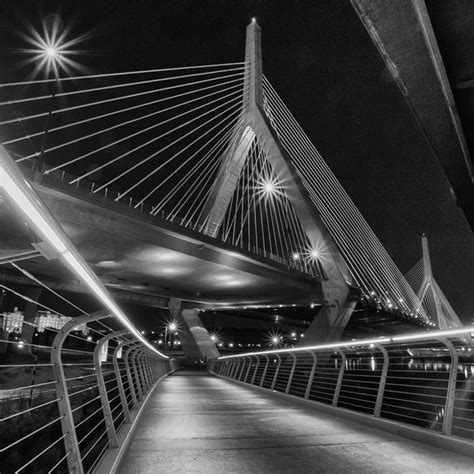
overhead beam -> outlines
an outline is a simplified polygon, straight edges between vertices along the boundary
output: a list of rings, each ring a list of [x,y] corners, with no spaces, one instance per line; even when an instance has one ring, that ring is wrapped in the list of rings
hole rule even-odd
[[[458,204],[463,210],[472,229],[474,230],[474,166],[468,148],[451,88],[424,0],[375,1],[371,0],[351,0],[353,6],[396,83],[441,165],[452,187]]]
[[[107,281],[102,283],[107,287],[109,292],[114,299],[119,302],[157,308],[168,308],[169,297],[155,295],[138,293],[125,290],[119,290],[108,287]],[[42,283],[53,290],[59,292],[63,291],[73,293],[90,294],[90,291],[87,287],[76,280],[67,280],[57,281],[49,278],[41,277]],[[18,274],[14,274],[10,271],[4,269],[4,283],[9,284],[26,286],[37,285],[34,281],[29,278]]]

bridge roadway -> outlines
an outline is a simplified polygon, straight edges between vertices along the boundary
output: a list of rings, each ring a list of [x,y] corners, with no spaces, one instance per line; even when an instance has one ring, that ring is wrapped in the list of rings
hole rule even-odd
[[[162,382],[151,396],[120,467],[122,473],[193,472],[219,473],[236,472],[347,472],[356,473],[379,472],[388,473],[425,472],[473,472],[473,459],[324,413],[310,407],[293,406],[291,400],[287,400],[210,375],[203,371],[179,371]]]

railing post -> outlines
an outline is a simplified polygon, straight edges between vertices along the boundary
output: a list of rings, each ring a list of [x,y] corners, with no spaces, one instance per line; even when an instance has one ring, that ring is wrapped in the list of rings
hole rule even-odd
[[[317,357],[315,353],[314,352],[310,352],[313,358],[313,363],[310,374],[307,384],[304,397],[306,399],[308,399],[310,394],[317,364]]]
[[[235,367],[235,364],[238,362],[234,359],[230,359],[229,362],[229,367],[227,373],[227,377],[231,378],[232,373]]]
[[[137,350],[137,346],[134,346],[131,351],[131,359],[134,376],[135,382],[136,380],[137,396],[137,400],[142,402],[143,398],[143,392],[142,381],[140,375],[140,373],[137,362],[138,351]]]
[[[148,355],[142,350],[140,352],[140,364],[142,368],[142,371],[144,383],[144,389],[147,393],[151,387],[151,383],[148,371],[147,359]]]
[[[237,358],[235,359],[235,363],[230,375],[230,378],[236,378],[234,377],[238,370],[238,369],[240,365],[240,360],[241,359]]]
[[[376,348],[382,352],[383,356],[383,366],[381,374],[377,396],[374,411],[374,417],[381,417],[381,412],[385,387],[388,373],[389,361],[389,356],[387,350],[381,345],[375,345],[375,349]]]
[[[452,423],[454,407],[458,364],[459,358],[455,347],[449,339],[441,338],[440,341],[449,349],[451,357],[451,365],[447,390],[445,407],[445,411],[442,430],[443,434],[451,436],[452,432]]]
[[[118,353],[121,349],[123,352],[123,346],[129,342],[127,341],[123,341],[114,349],[113,358],[113,364],[120,396],[121,403],[123,408],[124,420],[125,423],[131,423],[130,417],[130,413],[127,402],[123,383],[122,376],[118,361]]]
[[[142,399],[144,398],[147,390],[147,386],[143,371],[143,353],[140,347],[136,345],[135,350],[135,361],[137,369],[138,377],[140,381],[140,385],[142,394]]]
[[[342,384],[346,361],[346,356],[343,350],[341,349],[337,349],[337,351],[341,356],[341,365],[335,390],[332,403],[333,406],[337,406]]]
[[[248,357],[242,357],[242,366],[240,367],[240,371],[237,376],[237,380],[239,380],[239,382],[242,378],[243,372],[244,374],[245,365],[247,358]]]
[[[69,473],[82,474],[84,473],[82,462],[71,406],[68,392],[67,383],[62,362],[62,348],[65,341],[70,332],[78,325],[95,321],[109,317],[108,313],[96,316],[83,316],[75,319],[65,324],[55,337],[51,350],[51,362],[53,365],[53,374],[56,381],[56,393],[58,400],[58,410],[61,418],[60,422],[64,438],[65,452],[69,453],[67,457],[68,469]]]
[[[133,349],[133,344],[136,344],[136,342],[132,340],[133,341],[127,342],[127,345],[130,344],[130,347],[125,351],[124,358],[126,369],[128,384],[130,388],[130,392],[132,400],[133,409],[136,409],[138,406],[138,400],[137,396],[138,390],[136,391],[131,368],[130,363],[129,356]]]
[[[256,358],[257,358],[255,369],[250,383],[253,385],[255,380],[256,376],[260,363],[260,358],[257,354]]]
[[[145,376],[144,364],[143,359],[143,350],[141,347],[137,347],[136,350],[136,356],[135,360],[137,365],[137,368],[141,382],[142,395],[142,399],[144,399],[147,392],[147,382]]]
[[[252,356],[249,356],[249,365],[247,369],[246,374],[243,381],[246,382],[247,382],[247,381],[252,364]]]
[[[151,355],[152,354],[148,354],[146,358],[147,373],[148,373],[149,378],[150,382],[150,386],[153,386],[155,380],[153,372],[153,359]]]
[[[153,385],[155,383],[158,377],[156,377],[155,370],[156,366],[155,365],[156,359],[154,355],[150,353],[150,354],[148,357],[148,365],[150,376]]]
[[[290,389],[296,366],[297,359],[294,353],[291,353],[291,354],[293,358],[293,363],[289,377],[285,391],[286,394],[288,394]]]
[[[263,385],[264,380],[266,375],[269,363],[269,357],[266,355],[263,356],[266,358],[266,362],[264,370],[262,376],[259,386],[262,387]]]
[[[114,424],[113,416],[110,407],[110,405],[104,378],[101,366],[101,360],[100,360],[102,348],[109,340],[117,336],[127,333],[129,331],[121,331],[115,334],[113,333],[107,335],[98,341],[94,351],[94,366],[97,378],[99,392],[107,433],[110,448],[114,448],[118,447],[117,435]],[[106,360],[108,355],[106,354]],[[114,372],[116,376],[115,370]]]
[[[237,369],[234,374],[234,379],[238,381],[239,373],[242,369],[242,367],[245,363],[245,359],[241,357],[239,357],[238,360],[239,361],[238,364]]]
[[[275,354],[278,360],[278,364],[276,369],[275,372],[270,389],[273,390],[274,390],[275,385],[278,375],[281,364],[281,357],[277,354]]]

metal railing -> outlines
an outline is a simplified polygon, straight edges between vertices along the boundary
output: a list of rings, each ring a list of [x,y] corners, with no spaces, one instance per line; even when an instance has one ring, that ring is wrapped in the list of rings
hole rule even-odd
[[[4,147],[0,146],[0,195],[11,212],[28,225],[32,241],[41,243],[48,260],[54,260],[52,272],[69,269],[93,298],[85,298],[86,305],[99,303],[106,311],[92,314],[51,288],[30,272],[17,266],[12,259],[4,260],[3,264],[9,263],[29,281],[30,285],[44,291],[48,306],[38,297],[33,298],[17,287],[13,288],[2,282],[1,291],[9,295],[10,305],[25,304],[25,317],[18,331],[27,328],[20,336],[14,332],[9,333],[0,328],[0,472],[70,472],[81,473],[94,470],[109,451],[122,446],[141,407],[157,382],[172,369],[169,359],[147,341],[112,298],[103,284],[74,246],[67,235],[24,177]],[[38,307],[63,318],[61,329],[48,328],[41,333],[32,316]],[[32,257],[36,257],[35,252],[28,251]],[[26,304],[30,305],[27,316]]]
[[[145,399],[160,379],[175,369],[174,362],[157,354],[131,334],[128,329],[116,331],[117,319],[109,314],[103,313],[95,315],[79,317],[67,323],[59,330],[48,330],[41,334],[37,333],[31,344],[12,340],[0,340],[5,351],[3,356],[4,364],[0,366],[0,377],[2,384],[0,404],[0,468],[2,472],[89,472],[95,470],[109,449],[121,447]],[[87,323],[88,334],[77,331],[78,327]]]
[[[215,374],[259,387],[367,414],[377,418],[392,420],[439,432],[445,435],[474,439],[474,352],[470,335],[474,327],[454,330],[438,331],[362,341],[354,341],[310,347],[247,353],[221,357],[216,361],[212,370]]]

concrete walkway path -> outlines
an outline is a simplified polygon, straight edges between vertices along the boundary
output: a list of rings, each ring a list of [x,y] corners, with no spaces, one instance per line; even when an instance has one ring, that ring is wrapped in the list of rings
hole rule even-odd
[[[474,459],[459,455],[308,408],[292,406],[291,402],[209,375],[204,372],[181,371],[164,380],[152,396],[121,466],[121,473],[277,473],[281,472],[304,473],[464,473],[474,473]]]

